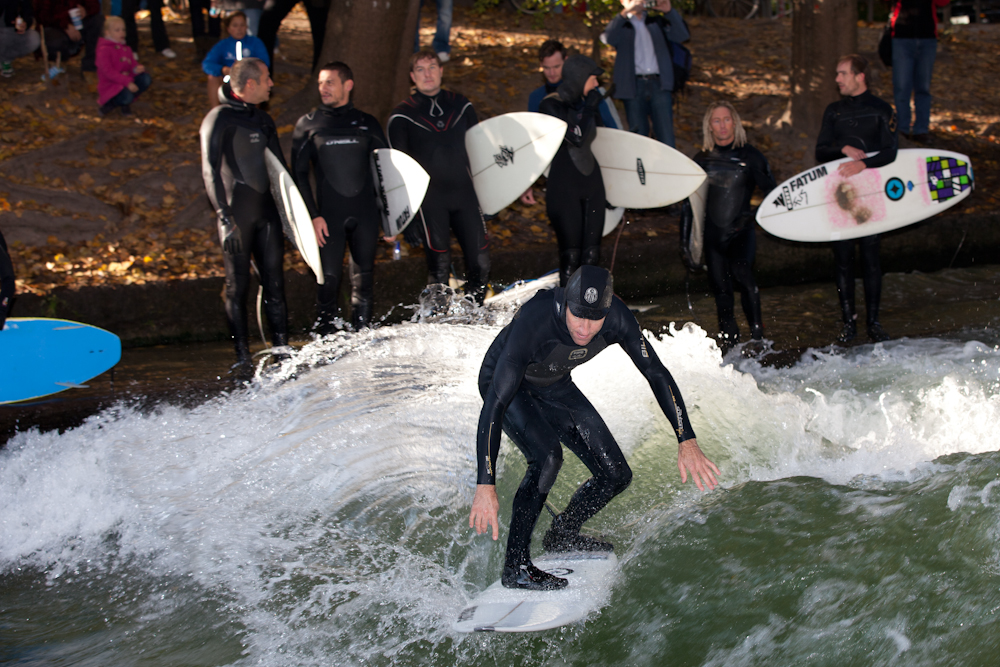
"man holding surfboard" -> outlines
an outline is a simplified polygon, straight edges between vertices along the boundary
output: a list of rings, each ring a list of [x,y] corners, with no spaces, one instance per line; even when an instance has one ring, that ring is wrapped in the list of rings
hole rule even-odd
[[[484,400],[477,435],[478,483],[468,523],[480,535],[492,528],[493,540],[499,539],[498,502],[495,486],[501,431],[507,434],[527,458],[528,468],[514,499],[502,581],[504,587],[551,591],[567,586],[567,580],[534,567],[529,551],[532,532],[562,464],[562,444],[580,458],[594,475],[581,485],[542,539],[548,552],[612,551],[611,543],[579,533],[581,526],[628,486],[633,473],[603,419],[573,382],[569,371],[594,357],[610,344],[620,344],[649,383],[664,414],[671,423],[679,443],[678,466],[684,483],[689,473],[700,490],[715,488],[719,471],[698,447],[678,386],[646,340],[629,308],[614,295],[611,274],[601,267],[582,265],[564,287],[541,291],[526,303],[490,346],[480,371],[479,388]]]
[[[397,106],[390,115],[386,128],[391,148],[401,150],[415,159],[431,177],[421,208],[419,216],[426,243],[428,284],[448,284],[451,271],[450,236],[454,233],[462,249],[466,270],[466,292],[481,304],[485,297],[490,270],[489,243],[486,227],[473,184],[465,142],[465,132],[479,122],[470,101],[460,94],[442,89],[443,67],[437,54],[432,51],[422,50],[412,55],[410,77],[417,89],[408,99]]]
[[[239,365],[245,368],[251,364],[246,304],[252,259],[256,261],[264,296],[264,310],[272,332],[273,346],[287,345],[288,335],[283,266],[284,244],[281,219],[273,195],[264,152],[269,150],[284,164],[276,127],[271,117],[255,106],[269,99],[272,82],[266,65],[257,58],[244,58],[234,64],[230,74],[230,87],[223,86],[225,101],[207,114],[200,128],[203,176],[208,196],[217,215],[226,275],[225,290],[225,309]]]
[[[868,88],[868,60],[856,53],[840,57],[837,64],[836,81],[842,99],[829,105],[825,110],[815,152],[817,163],[824,163],[848,157],[849,161],[838,166],[838,174],[847,179],[869,168],[881,167],[894,162],[897,152],[897,128],[896,115],[891,105],[872,94]],[[878,320],[882,278],[879,257],[880,238],[877,234],[857,239],[860,246],[866,309],[867,332],[872,343],[890,339]],[[843,328],[837,340],[843,343],[853,340],[857,334],[854,269],[854,239],[833,242],[835,277],[843,318]]]
[[[352,69],[342,62],[334,62],[323,66],[318,75],[318,86],[322,104],[299,119],[292,137],[292,164],[295,181],[312,218],[323,266],[324,282],[318,286],[317,304],[320,333],[330,333],[338,313],[337,301],[343,269],[345,249],[350,246],[352,265],[351,323],[356,330],[368,326],[372,317],[374,292],[373,272],[381,222],[371,165],[372,151],[388,146],[381,125],[374,117],[355,108],[351,101],[354,84]],[[315,196],[310,180],[311,171],[315,174],[316,190]]]

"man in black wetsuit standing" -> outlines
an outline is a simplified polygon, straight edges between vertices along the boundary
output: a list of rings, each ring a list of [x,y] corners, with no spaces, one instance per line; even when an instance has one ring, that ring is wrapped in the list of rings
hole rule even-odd
[[[613,550],[611,543],[579,533],[581,526],[628,486],[633,474],[605,422],[571,379],[570,372],[612,344],[620,344],[649,383],[660,406],[673,427],[679,443],[678,465],[683,483],[689,472],[700,490],[715,488],[718,469],[700,450],[677,385],[642,334],[638,323],[626,305],[613,295],[612,278],[606,269],[585,264],[572,275],[566,286],[539,292],[521,308],[511,323],[496,338],[485,357],[478,381],[484,401],[477,433],[478,483],[468,523],[481,535],[491,527],[494,541],[499,538],[496,468],[502,429],[527,458],[528,468],[514,498],[502,582],[505,587],[544,590],[566,587],[567,580],[545,572],[532,565],[529,550],[531,534],[562,464],[562,444],[579,457],[594,475],[577,489],[565,510],[554,519],[542,542],[549,552]]]
[[[559,247],[560,285],[565,286],[570,275],[581,265],[597,265],[600,260],[600,247],[605,218],[606,196],[600,167],[590,147],[602,122],[599,106],[604,97],[598,89],[598,78],[604,71],[587,56],[576,54],[566,60],[562,70],[563,80],[557,90],[543,98],[539,107],[540,112],[567,122],[567,129],[559,149],[552,162],[547,181],[546,212],[556,233]]]
[[[271,329],[273,346],[287,345],[287,313],[284,289],[283,261],[284,245],[281,220],[270,189],[270,180],[265,162],[265,151],[269,150],[284,164],[275,124],[268,114],[258,109],[256,105],[268,100],[272,83],[266,64],[255,58],[246,58],[235,63],[230,73],[230,86],[223,86],[225,102],[214,108],[204,119],[200,130],[203,176],[209,198],[217,214],[226,274],[225,305],[228,322],[239,364],[244,367],[251,363],[246,304],[252,258],[256,261],[264,294],[264,310]]]
[[[869,72],[867,59],[855,54],[842,57],[837,64],[836,80],[842,99],[829,105],[825,111],[815,151],[817,163],[823,163],[848,157],[852,160],[838,167],[839,176],[849,178],[869,168],[881,167],[894,162],[897,152],[897,129],[896,116],[892,106],[872,94],[868,89]],[[872,343],[890,339],[878,320],[882,276],[879,258],[879,235],[855,239],[860,245],[866,308],[867,332]],[[855,304],[854,240],[832,242],[835,262],[835,278],[842,311],[843,328],[837,340],[845,344],[857,336]]]
[[[402,150],[414,158],[428,173],[430,181],[418,218],[412,225],[420,224],[426,241],[428,284],[448,284],[451,268],[450,231],[454,233],[463,252],[466,270],[466,292],[481,304],[485,296],[490,271],[489,242],[485,223],[473,185],[465,145],[465,132],[479,122],[470,101],[460,94],[441,89],[443,68],[436,53],[424,50],[412,55],[410,75],[417,91],[394,109],[389,118],[386,129],[391,148]]]
[[[750,201],[755,187],[767,195],[776,185],[766,158],[756,148],[749,144],[738,112],[729,102],[715,102],[709,106],[703,120],[703,148],[693,159],[706,171],[708,185],[703,232],[703,247],[710,280],[715,296],[720,333],[720,346],[724,354],[740,341],[740,331],[734,315],[733,282],[740,286],[742,308],[749,324],[751,340],[761,340],[764,334],[759,292],[752,271],[756,247],[754,213]],[[689,249],[694,218],[690,200],[685,200],[681,215],[681,238],[682,258],[687,268],[695,268]]]
[[[350,246],[352,291],[351,323],[356,330],[370,325],[373,307],[373,272],[382,218],[376,203],[376,189],[371,167],[372,152],[387,145],[381,126],[374,117],[355,108],[351,100],[354,83],[352,70],[344,62],[335,62],[324,66],[317,76],[322,104],[298,120],[292,139],[292,162],[294,178],[312,217],[323,265],[324,284],[318,286],[318,330],[322,333],[330,333],[338,313],[337,301],[343,270],[345,247]],[[310,181],[311,168],[315,173],[316,191],[315,196]]]

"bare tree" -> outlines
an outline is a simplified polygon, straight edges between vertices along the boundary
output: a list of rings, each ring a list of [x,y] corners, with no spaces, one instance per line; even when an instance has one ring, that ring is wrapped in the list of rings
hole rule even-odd
[[[838,91],[834,81],[837,61],[840,56],[857,52],[857,0],[793,0],[791,95],[792,124],[797,130],[817,136],[826,106],[838,98]]]
[[[326,32],[319,60],[320,65],[337,60],[345,62],[353,69],[355,80],[355,104],[384,123],[393,107],[407,97],[410,85],[408,60],[412,53],[421,0],[332,0],[328,15]]]

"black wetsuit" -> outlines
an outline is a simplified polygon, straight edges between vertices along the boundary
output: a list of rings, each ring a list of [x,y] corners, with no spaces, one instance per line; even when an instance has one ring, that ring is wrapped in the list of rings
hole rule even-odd
[[[853,97],[845,97],[826,108],[814,155],[819,164],[843,158],[842,147],[849,146],[877,154],[862,160],[868,168],[875,168],[887,165],[895,160],[897,151],[896,117],[892,106],[867,91]],[[869,329],[877,323],[881,289],[881,269],[879,259],[879,235],[856,239],[860,246],[866,306],[866,319]],[[854,240],[832,242],[835,260],[835,276],[844,322],[852,327],[855,319]]]
[[[401,150],[412,156],[429,174],[430,181],[419,215],[427,246],[428,284],[448,284],[451,269],[450,230],[454,232],[464,255],[466,269],[467,291],[480,302],[484,298],[490,270],[489,245],[485,223],[473,185],[465,145],[465,132],[478,123],[472,104],[463,96],[443,89],[433,98],[417,92],[394,109],[387,123],[387,135],[392,148]]]
[[[376,251],[381,228],[381,215],[376,204],[376,189],[371,167],[372,151],[387,145],[381,126],[374,117],[357,109],[349,102],[338,108],[322,105],[300,118],[293,133],[292,148],[293,175],[311,216],[325,218],[329,234],[320,250],[325,284],[318,286],[318,311],[321,329],[328,328],[338,313],[337,300],[342,277],[345,247],[349,244],[352,261],[352,323],[356,329],[370,324],[373,306],[373,273]],[[310,183],[310,165],[315,172],[316,196]]]
[[[529,466],[514,499],[507,553],[507,565],[515,567],[529,561],[529,547],[532,531],[562,464],[562,443],[581,459],[593,476],[580,486],[559,518],[562,528],[575,532],[630,483],[632,474],[622,452],[599,414],[570,378],[570,371],[591,359],[611,344],[620,344],[649,383],[660,406],[674,428],[679,443],[695,437],[679,389],[642,334],[638,322],[624,303],[615,297],[601,329],[586,347],[575,345],[566,324],[564,291],[562,287],[538,293],[522,307],[512,322],[497,336],[483,360],[478,383],[484,402],[477,434],[478,484],[494,484],[502,429],[525,455]]]
[[[281,219],[270,190],[270,181],[265,163],[265,151],[270,150],[284,164],[275,124],[268,114],[240,100],[225,86],[224,102],[208,113],[200,128],[203,176],[209,198],[219,217],[220,241],[232,223],[237,227],[242,250],[236,254],[223,250],[226,274],[225,305],[229,325],[240,360],[248,359],[248,335],[246,300],[250,282],[251,255],[256,262],[264,292],[264,310],[270,326],[274,345],[287,345],[287,311],[284,290],[283,260],[284,244]]]
[[[565,286],[569,277],[581,264],[598,265],[600,258],[600,245],[603,232],[606,204],[605,191],[600,168],[591,150],[598,126],[603,125],[598,107],[603,97],[597,90],[591,91],[584,100],[582,93],[583,85],[591,73],[585,70],[581,73],[567,72],[564,64],[563,82],[556,92],[545,97],[540,104],[540,112],[559,118],[567,123],[568,127],[562,143],[552,162],[546,186],[546,212],[557,235],[560,259],[560,285]]]
[[[9,314],[15,292],[16,285],[13,265],[10,259],[7,244],[1,232],[0,235],[0,331],[2,331],[5,321]]]
[[[739,285],[742,307],[749,324],[752,338],[759,340],[763,332],[759,292],[752,271],[756,247],[754,213],[750,204],[755,185],[765,194],[777,186],[766,159],[756,148],[747,144],[734,149],[732,143],[726,146],[716,146],[712,151],[700,151],[693,159],[708,173],[708,185],[704,231],[704,253],[716,302],[720,330],[729,346],[738,342],[740,333],[734,315],[733,281]],[[681,248],[689,248],[693,214],[689,201],[685,200],[681,216]]]

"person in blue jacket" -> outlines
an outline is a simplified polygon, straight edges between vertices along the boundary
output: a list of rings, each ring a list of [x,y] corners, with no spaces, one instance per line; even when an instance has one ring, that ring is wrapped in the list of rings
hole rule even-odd
[[[682,43],[691,37],[680,14],[671,4],[671,0],[658,0],[653,13],[647,11],[645,0],[621,0],[623,9],[609,24],[604,34],[608,44],[617,50],[613,74],[614,98],[623,100],[630,131],[648,137],[651,119],[655,138],[671,147],[675,147],[672,107],[672,92],[674,84],[672,55],[668,41]]]
[[[210,109],[220,104],[218,91],[230,69],[237,60],[250,57],[261,59],[269,69],[270,62],[265,45],[260,39],[248,34],[247,16],[241,11],[237,11],[228,17],[225,27],[229,35],[228,38],[220,40],[209,52],[202,63],[202,69],[208,76],[207,92]]]

